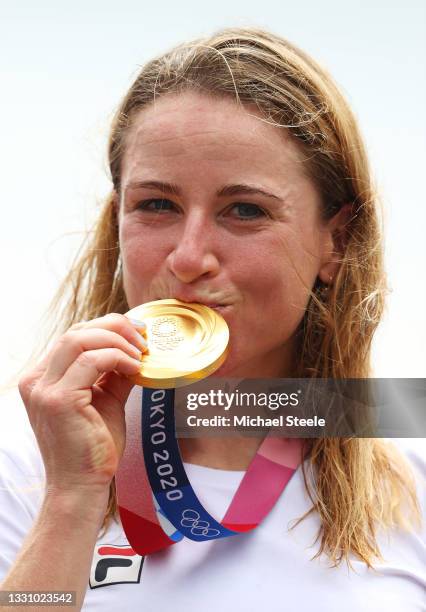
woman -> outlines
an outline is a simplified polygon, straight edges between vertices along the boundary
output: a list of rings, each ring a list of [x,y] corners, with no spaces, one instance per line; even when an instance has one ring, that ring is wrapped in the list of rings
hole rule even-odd
[[[47,486],[24,518],[28,526],[15,541],[11,534],[20,530],[11,517],[25,504],[17,484],[7,498],[9,523],[3,534],[3,590],[73,590],[82,609],[211,610],[292,608],[326,610],[422,610],[421,540],[417,529],[418,501],[410,469],[392,445],[375,439],[319,439],[307,445],[307,459],[262,525],[250,534],[201,544],[187,540],[144,560],[132,554],[119,523],[110,519],[116,514],[115,475],[125,444],[124,406],[132,386],[127,377],[137,372],[145,343],[133,323],[122,314],[143,302],[170,297],[216,307],[228,323],[231,337],[229,358],[215,375],[238,377],[368,377],[371,339],[382,314],[384,285],[375,196],[363,143],[350,110],[330,77],[308,56],[278,36],[258,30],[230,29],[176,48],[145,65],[121,104],[113,123],[109,145],[112,191],[86,249],[66,280],[60,295],[69,298],[61,319],[62,334],[41,363],[21,379],[19,388],[39,449],[28,454]],[[187,473],[215,516],[222,516],[259,442],[249,438],[180,440]],[[124,558],[131,559],[128,575],[115,573]],[[109,560],[102,575],[96,571],[104,554]]]

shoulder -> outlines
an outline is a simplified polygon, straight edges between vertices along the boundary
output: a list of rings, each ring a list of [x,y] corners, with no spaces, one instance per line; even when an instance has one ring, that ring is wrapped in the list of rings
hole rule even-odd
[[[411,463],[424,473],[426,466],[426,448],[425,444],[426,440],[423,438],[397,438],[393,439],[389,439],[386,441],[397,448],[408,460]]]
[[[36,477],[39,479],[44,477],[44,466],[35,436],[30,424],[25,407],[16,387],[0,394],[0,478],[4,481],[30,480]]]
[[[16,389],[0,394],[0,581],[6,575],[37,515],[43,499],[45,486],[44,467],[38,445],[27,416],[26,411],[18,391]]]
[[[401,454],[408,464],[411,469],[415,480],[419,502],[425,517],[426,513],[426,447],[424,438],[398,438],[385,441],[389,444]]]
[[[406,460],[412,469],[416,477],[425,479],[426,475],[426,453],[425,438],[396,438],[394,439],[387,439],[386,443],[396,449]]]

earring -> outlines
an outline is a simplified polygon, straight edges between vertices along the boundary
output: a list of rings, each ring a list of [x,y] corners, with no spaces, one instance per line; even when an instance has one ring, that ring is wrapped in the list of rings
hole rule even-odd
[[[317,295],[318,299],[319,299],[324,302],[327,301],[327,300],[329,296],[330,286],[328,283],[324,283],[323,281],[318,280],[318,284],[316,290]],[[330,277],[331,281],[332,277]]]

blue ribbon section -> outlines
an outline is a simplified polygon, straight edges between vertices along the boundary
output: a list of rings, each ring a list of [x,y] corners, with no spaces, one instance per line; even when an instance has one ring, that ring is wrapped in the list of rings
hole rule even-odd
[[[203,541],[236,535],[238,532],[226,528],[209,514],[201,504],[192,488],[185,471],[175,433],[174,404],[174,389],[157,389],[143,388],[142,395],[142,442],[145,464],[148,477],[154,496],[164,515],[180,533],[192,540]]]

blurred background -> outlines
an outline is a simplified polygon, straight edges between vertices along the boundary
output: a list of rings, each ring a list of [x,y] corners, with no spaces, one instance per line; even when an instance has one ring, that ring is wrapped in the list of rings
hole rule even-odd
[[[360,122],[383,203],[386,244],[386,263],[391,291],[385,318],[374,341],[374,376],[387,377],[424,377],[426,369],[425,348],[425,199],[422,185],[425,172],[426,122],[424,109],[426,94],[426,2],[422,0],[369,0],[354,2],[305,0],[301,3],[265,0],[259,2],[214,0],[208,4],[194,1],[150,3],[130,0],[14,1],[0,8],[0,67],[1,71],[0,126],[1,217],[0,242],[2,269],[0,312],[0,384],[5,382],[22,367],[37,342],[42,342],[41,319],[110,186],[106,162],[107,130],[114,110],[144,61],[178,43],[231,25],[263,27],[288,38],[328,68],[345,93]]]

